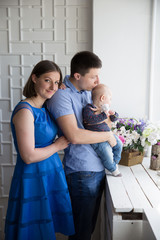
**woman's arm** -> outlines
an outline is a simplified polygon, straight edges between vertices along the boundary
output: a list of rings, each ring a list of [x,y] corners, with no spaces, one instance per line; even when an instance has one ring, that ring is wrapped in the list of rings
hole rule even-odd
[[[69,143],[64,137],[62,137],[56,140],[55,143],[43,148],[35,148],[34,124],[34,118],[31,112],[27,109],[22,109],[17,112],[13,118],[13,123],[15,127],[16,135],[17,139],[18,147],[21,157],[26,164],[28,164],[41,161],[49,157],[58,151],[63,149],[67,147]]]
[[[83,129],[78,128],[77,123],[77,121],[74,114],[69,114],[71,115],[65,115],[58,118],[57,121],[62,131],[67,139],[73,144],[90,144],[97,143],[101,142],[108,141],[109,143],[112,147],[116,145],[116,140],[112,132],[99,132],[91,131]]]

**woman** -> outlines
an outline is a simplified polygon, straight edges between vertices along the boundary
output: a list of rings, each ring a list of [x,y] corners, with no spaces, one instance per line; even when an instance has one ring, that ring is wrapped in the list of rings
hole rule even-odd
[[[52,97],[54,93],[58,90],[62,83],[62,75],[58,66],[53,62],[46,60],[38,63],[34,68],[24,88],[23,94],[26,99],[18,103],[13,112],[11,119],[11,125],[14,142],[17,153],[17,160],[11,185],[6,219],[5,232],[5,239],[8,240],[54,240],[55,239],[55,232],[60,232],[66,235],[74,234],[74,230],[70,198],[62,165],[59,157],[57,151],[61,150],[67,147],[69,143],[65,137],[60,137],[54,142],[57,132],[57,128],[55,123],[50,117],[49,113],[43,105],[46,100]]]

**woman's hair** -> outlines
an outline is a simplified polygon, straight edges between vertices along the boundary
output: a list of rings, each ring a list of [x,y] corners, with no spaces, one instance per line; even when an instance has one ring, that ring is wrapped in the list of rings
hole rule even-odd
[[[35,90],[35,86],[33,81],[32,80],[32,75],[35,74],[38,79],[42,74],[44,74],[50,72],[58,72],[60,75],[59,88],[62,83],[62,74],[60,69],[58,65],[51,61],[47,60],[43,60],[36,64],[32,71],[28,80],[24,87],[23,91],[23,95],[28,98],[35,96],[37,96],[37,94]]]
[[[87,73],[88,73],[91,68],[100,68],[102,67],[102,63],[98,56],[95,54],[91,52],[87,51],[83,51],[75,54],[71,61],[71,77],[74,77],[74,73],[78,73],[82,75],[83,76]]]

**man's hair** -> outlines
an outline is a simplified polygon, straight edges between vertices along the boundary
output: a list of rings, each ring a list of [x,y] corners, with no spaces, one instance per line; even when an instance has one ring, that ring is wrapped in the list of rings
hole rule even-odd
[[[92,52],[86,51],[81,51],[83,52],[79,52],[74,55],[71,61],[71,77],[74,77],[74,74],[77,73],[81,74],[83,76],[87,73],[88,73],[91,68],[100,68],[102,67],[102,63],[98,56]]]
[[[38,79],[42,74],[44,74],[50,72],[58,72],[60,75],[59,88],[62,83],[62,74],[60,69],[58,65],[51,61],[47,60],[43,60],[36,64],[31,73],[27,82],[24,87],[23,91],[23,95],[28,98],[30,97],[37,96],[37,94],[35,90],[35,86],[33,81],[32,80],[32,75],[35,74]]]

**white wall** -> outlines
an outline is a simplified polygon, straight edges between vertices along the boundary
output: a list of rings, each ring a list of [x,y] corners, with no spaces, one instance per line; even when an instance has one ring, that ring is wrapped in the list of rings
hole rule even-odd
[[[160,71],[158,67],[158,61],[160,54],[158,36],[156,36],[156,40],[157,44],[156,49],[156,61],[157,65],[155,67],[157,72],[151,84],[151,51],[154,51],[151,47],[152,33],[152,16],[153,18],[152,10],[154,1],[148,0],[93,0],[93,50],[99,55],[103,62],[103,66],[101,74],[101,81],[110,86],[113,93],[112,107],[118,111],[121,117],[132,117],[141,118],[145,117],[155,120],[160,120],[160,111],[158,111],[158,101],[160,101],[159,93],[155,98],[154,90],[157,95],[160,88],[160,80],[158,83],[158,79],[160,75]],[[157,25],[156,26],[157,33],[159,29]],[[150,101],[150,97],[152,94],[152,101]],[[154,109],[156,105],[157,113]],[[156,10],[158,13],[158,8]]]

